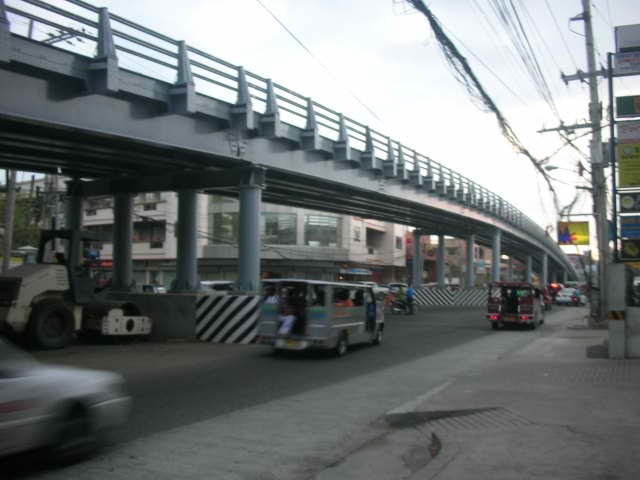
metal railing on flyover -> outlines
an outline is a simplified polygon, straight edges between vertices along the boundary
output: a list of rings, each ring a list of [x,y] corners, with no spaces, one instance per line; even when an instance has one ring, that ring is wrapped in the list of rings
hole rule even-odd
[[[367,146],[367,139],[377,158],[386,159],[392,157],[404,160],[404,168],[409,172],[417,171],[442,189],[452,188],[473,205],[481,205],[494,215],[515,226],[540,242],[560,259],[566,258],[556,243],[530,218],[501,197],[459,173],[359,122],[287,88],[273,81],[274,89],[282,122],[305,129],[308,115],[308,104],[311,104],[320,136],[337,141],[340,131],[340,119],[344,121],[351,145],[362,152]],[[101,9],[82,0],[5,0],[12,33],[45,43],[91,58],[95,56],[98,38],[98,16]],[[170,83],[176,82],[179,41],[109,12],[110,21],[120,68]],[[196,91],[200,94],[234,104],[237,98],[239,67],[194,47],[187,46]],[[262,113],[266,108],[267,78],[245,70],[254,109]]]

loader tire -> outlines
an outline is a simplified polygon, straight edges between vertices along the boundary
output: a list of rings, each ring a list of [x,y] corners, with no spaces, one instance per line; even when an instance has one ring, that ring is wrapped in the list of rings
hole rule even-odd
[[[73,314],[65,304],[58,300],[46,300],[33,307],[30,317],[28,329],[28,339],[30,344],[35,347],[45,349],[57,349],[66,347],[72,340],[74,327]]]

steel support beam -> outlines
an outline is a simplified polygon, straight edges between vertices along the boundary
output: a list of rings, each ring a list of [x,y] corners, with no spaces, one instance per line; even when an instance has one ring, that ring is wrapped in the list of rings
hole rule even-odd
[[[197,190],[179,190],[178,195],[177,244],[176,273],[176,279],[174,284],[172,290],[178,292],[185,292],[196,291],[198,287],[197,260],[197,221],[198,205]]]
[[[239,250],[239,277],[238,286],[241,291],[247,293],[258,293],[260,278],[260,219],[262,187],[254,183],[249,183],[240,187]]]
[[[113,236],[113,267],[112,288],[115,290],[126,291],[130,290],[133,285],[132,244],[133,232],[133,223],[132,219],[133,205],[133,198],[130,194],[121,193],[114,195],[114,213]]]
[[[159,176],[131,176],[85,182],[80,183],[75,187],[74,194],[82,196],[99,196],[120,193],[139,193],[165,191],[174,191],[192,189],[210,189],[235,187],[244,182],[256,172],[264,172],[261,167],[242,167],[225,170],[214,170],[210,169],[202,170],[181,171]],[[264,183],[264,177],[262,173],[262,180]]]
[[[466,288],[471,288],[475,287],[475,265],[474,261],[475,241],[475,235],[468,235],[466,243]]]
[[[412,283],[415,288],[420,288],[422,281],[422,277],[424,266],[424,262],[422,256],[421,243],[422,231],[416,228],[413,232],[413,245],[412,268]]]
[[[438,243],[436,255],[436,268],[437,282],[438,288],[443,288],[446,286],[445,277],[445,240],[444,235],[438,235]]]
[[[493,236],[492,253],[492,276],[491,278],[493,282],[500,282],[501,258],[501,245],[502,233],[500,229],[496,229]]]

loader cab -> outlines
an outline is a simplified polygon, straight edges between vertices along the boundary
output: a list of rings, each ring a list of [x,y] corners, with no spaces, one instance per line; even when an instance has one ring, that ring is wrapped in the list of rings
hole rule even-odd
[[[109,236],[100,233],[74,230],[43,230],[41,234],[39,244],[37,260],[37,264],[53,264],[64,265],[67,271],[70,289],[71,300],[78,305],[88,304],[94,297],[97,286],[96,280],[92,278],[89,263],[84,257],[84,252],[89,251],[98,244],[110,240]]]

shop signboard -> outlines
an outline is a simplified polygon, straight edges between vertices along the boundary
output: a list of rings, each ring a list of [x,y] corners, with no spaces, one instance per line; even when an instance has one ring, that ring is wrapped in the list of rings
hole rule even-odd
[[[623,238],[636,239],[640,239],[640,216],[628,216],[620,218],[620,237]]]
[[[640,192],[636,192],[632,193],[626,193],[620,194],[619,201],[619,209],[621,213],[640,213]]]
[[[590,241],[589,234],[589,222],[558,222],[558,245],[589,245]]]
[[[636,239],[622,239],[621,242],[620,256],[620,260],[625,261],[640,261],[640,240]]]
[[[640,116],[640,95],[636,95],[634,96],[626,96],[616,97],[616,117],[631,117]]]
[[[617,155],[619,171],[619,180],[618,185],[623,188],[640,186],[640,143],[626,143],[617,145]]]

